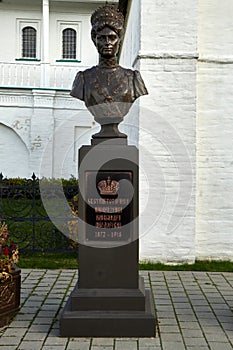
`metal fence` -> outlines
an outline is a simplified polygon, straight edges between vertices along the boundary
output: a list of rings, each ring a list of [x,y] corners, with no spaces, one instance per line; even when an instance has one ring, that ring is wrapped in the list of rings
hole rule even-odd
[[[65,252],[73,250],[77,248],[77,244],[65,235],[53,224],[54,218],[49,217],[42,202],[40,193],[39,180],[33,172],[31,179],[23,179],[9,180],[0,173],[0,220],[7,223],[10,234],[10,238],[18,244],[20,251],[29,252]],[[77,231],[77,218],[75,215],[67,216],[61,215],[61,210],[55,219],[70,227],[68,229]],[[78,182],[77,185],[65,185],[62,189],[67,200],[72,204],[72,198],[78,194]],[[54,198],[57,190],[61,190],[61,186],[51,185],[48,179],[46,190],[48,195],[55,208],[53,212],[56,217],[56,204]],[[74,235],[77,237],[77,232],[70,232]]]

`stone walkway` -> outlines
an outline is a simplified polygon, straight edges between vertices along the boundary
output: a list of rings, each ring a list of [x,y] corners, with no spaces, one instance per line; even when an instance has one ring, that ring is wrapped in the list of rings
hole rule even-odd
[[[9,326],[4,329],[0,329],[0,350],[123,350],[150,350],[154,349],[167,350],[228,350],[233,349],[233,273],[173,272],[159,272],[155,271],[141,272],[145,279],[146,285],[153,290],[155,305],[158,321],[157,338],[69,338],[59,338],[58,321],[63,306],[69,294],[77,281],[77,272],[73,270],[23,270],[22,272],[22,285],[21,308],[19,313]]]

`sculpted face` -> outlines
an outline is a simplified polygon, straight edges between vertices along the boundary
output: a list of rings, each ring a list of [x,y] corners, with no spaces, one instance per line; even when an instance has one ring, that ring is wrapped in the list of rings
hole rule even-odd
[[[105,58],[110,58],[114,57],[118,53],[119,47],[120,39],[117,33],[110,28],[108,27],[104,27],[101,31],[97,32],[96,37],[94,42],[100,55]]]

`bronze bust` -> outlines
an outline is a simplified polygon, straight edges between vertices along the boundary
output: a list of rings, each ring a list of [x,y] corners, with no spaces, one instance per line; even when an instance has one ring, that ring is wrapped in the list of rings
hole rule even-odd
[[[88,109],[94,116],[95,121],[101,124],[101,132],[92,137],[127,137],[118,131],[118,125],[129,110],[134,101],[139,97],[148,93],[140,74],[137,70],[126,69],[120,66],[117,62],[117,54],[119,50],[119,46],[124,32],[124,18],[122,13],[113,6],[108,4],[99,8],[92,14],[91,19],[92,28],[91,35],[93,41],[98,51],[100,57],[98,65],[84,71],[78,72],[73,83],[71,94],[74,97],[84,101]]]

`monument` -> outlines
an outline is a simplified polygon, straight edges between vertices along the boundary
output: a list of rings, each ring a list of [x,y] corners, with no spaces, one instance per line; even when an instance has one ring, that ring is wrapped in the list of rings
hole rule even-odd
[[[79,151],[79,224],[78,228],[79,250],[79,273],[78,282],[71,294],[62,313],[60,321],[60,335],[67,337],[150,337],[155,336],[155,315],[150,290],[145,290],[143,278],[139,276],[138,267],[138,175],[138,151],[136,147],[128,145],[127,136],[119,131],[118,125],[123,119],[136,99],[148,93],[139,72],[123,68],[117,64],[117,55],[123,34],[124,16],[113,6],[107,4],[93,12],[91,19],[92,28],[91,35],[100,57],[99,65],[76,74],[71,93],[72,96],[84,101],[89,111],[93,114],[95,119],[101,126],[101,131],[92,136],[91,145],[82,146]]]

